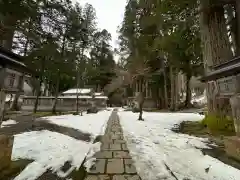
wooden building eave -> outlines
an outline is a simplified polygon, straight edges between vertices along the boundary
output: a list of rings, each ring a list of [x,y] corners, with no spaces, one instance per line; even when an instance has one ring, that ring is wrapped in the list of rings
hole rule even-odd
[[[232,76],[236,75],[240,73],[240,57],[237,57],[230,61],[214,67],[215,70],[214,71],[207,74],[199,80],[202,80],[200,81],[205,82],[218,79],[221,78]]]

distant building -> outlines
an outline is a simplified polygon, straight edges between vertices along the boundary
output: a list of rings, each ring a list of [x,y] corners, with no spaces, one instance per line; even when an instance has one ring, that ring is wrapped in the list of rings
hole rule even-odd
[[[72,97],[77,97],[77,93],[80,99],[90,99],[94,98],[99,99],[107,99],[107,97],[106,95],[105,97],[103,92],[94,92],[94,89],[92,88],[78,88],[80,89],[72,88],[74,89],[70,89],[62,93],[62,96],[67,97],[69,97],[67,96],[74,98]]]
[[[107,101],[108,97],[106,96],[101,92],[94,92],[94,89],[90,88],[82,88],[76,89],[75,87],[64,92],[63,91],[59,97],[58,96],[57,109],[59,111],[76,111],[77,107],[80,110],[85,110],[90,107],[94,104],[99,108],[106,108],[107,104]],[[39,98],[39,105],[38,109],[41,111],[51,111],[52,107],[52,103],[54,102],[54,97],[50,96],[42,96],[40,97]],[[26,96],[25,95],[23,104],[22,109],[27,110],[32,110],[33,108],[34,102],[36,97],[34,96]]]
[[[80,105],[79,106],[87,104],[95,104],[100,107],[102,107],[106,106],[108,98],[106,95],[105,97],[103,92],[95,92],[93,88],[82,88],[76,89],[78,88],[72,88],[74,89],[70,89],[62,93],[62,97],[58,97],[60,98],[64,98],[79,99],[78,101]],[[78,94],[78,98],[77,96]]]

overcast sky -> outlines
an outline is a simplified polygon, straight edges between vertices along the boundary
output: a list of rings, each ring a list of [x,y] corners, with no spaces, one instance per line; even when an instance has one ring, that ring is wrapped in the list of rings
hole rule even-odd
[[[96,9],[97,19],[99,29],[106,29],[111,33],[112,37],[112,45],[114,49],[117,45],[116,41],[118,37],[117,30],[118,27],[121,23],[123,19],[124,11],[127,0],[74,0],[72,1],[78,2],[82,5],[86,3],[92,4],[95,9]]]

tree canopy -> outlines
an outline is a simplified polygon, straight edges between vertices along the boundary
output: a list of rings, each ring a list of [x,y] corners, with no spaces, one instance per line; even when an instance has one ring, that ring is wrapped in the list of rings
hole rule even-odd
[[[78,73],[81,79],[80,86],[98,84],[102,89],[107,84],[109,80],[114,74],[108,67],[114,68],[115,62],[112,48],[109,43],[111,35],[105,30],[98,30],[97,28],[95,8],[89,4],[82,6],[78,3],[74,4],[69,0],[52,0],[44,1],[40,0],[36,1],[20,0],[0,1],[0,45],[6,48],[14,51],[23,56],[26,64],[37,72],[38,77],[45,85],[52,94],[56,93],[57,83],[59,80],[59,87],[57,92],[76,86]],[[32,84],[36,90],[36,84]],[[97,52],[97,56],[92,55]],[[90,65],[95,64],[94,68]]]

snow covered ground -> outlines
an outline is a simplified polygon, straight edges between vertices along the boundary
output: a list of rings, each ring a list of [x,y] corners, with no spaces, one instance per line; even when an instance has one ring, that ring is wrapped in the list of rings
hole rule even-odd
[[[89,150],[92,144],[87,142],[75,140],[75,139],[65,135],[59,133],[48,131],[40,131],[38,132],[34,131],[32,132],[28,132],[15,136],[14,145],[12,155],[12,160],[23,159],[27,159],[34,160],[34,162],[30,164],[22,171],[20,175],[15,178],[15,180],[32,180],[36,179],[49,169],[56,173],[59,177],[63,177],[70,172],[63,173],[60,168],[64,165],[65,162],[70,161],[72,164],[72,168],[79,168],[81,164]]]
[[[204,118],[202,116],[197,114],[187,113],[152,113],[144,112],[144,117],[145,121],[137,121],[138,115],[131,112],[119,112],[120,117],[123,128],[125,138],[127,141],[128,147],[133,158],[136,164],[137,171],[143,180],[157,180],[161,179],[170,180],[188,180],[239,180],[240,175],[240,171],[219,161],[209,156],[203,154],[198,148],[208,148],[206,144],[207,139],[199,138],[183,134],[174,133],[171,129],[175,124],[178,124],[183,121],[198,121]]]
[[[26,167],[14,180],[34,180],[41,176],[45,172],[49,169],[56,173],[60,177],[64,177],[71,172],[72,169],[80,167],[86,155],[90,152],[92,148],[96,148],[96,144],[93,145],[92,142],[88,142],[77,140],[71,137],[56,132],[52,132],[47,130],[39,131],[26,132],[21,134],[15,135],[12,156],[12,160],[25,159],[33,160],[33,162]],[[104,133],[105,127],[109,118],[111,111],[102,111],[96,114],[85,114],[82,116],[67,115],[59,116],[46,117],[43,119],[62,126],[74,128],[78,130],[92,134],[92,141],[93,141],[96,136]],[[61,168],[66,162],[71,162],[72,166],[69,171],[65,172],[62,171]]]
[[[106,110],[102,111],[101,111],[96,114],[88,114],[84,113],[83,116],[66,115],[60,116],[53,116],[41,118],[48,121],[51,123],[59,125],[76,129],[86,133],[90,133],[92,135],[92,139],[94,140],[96,136],[101,135],[104,133],[105,126],[104,126],[108,120],[109,117],[112,111],[112,110],[107,111]]]

